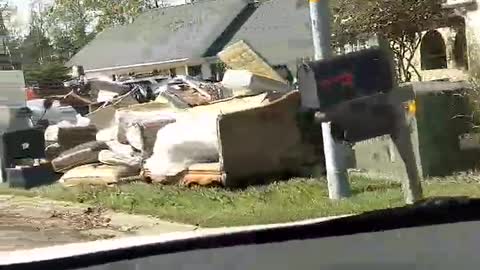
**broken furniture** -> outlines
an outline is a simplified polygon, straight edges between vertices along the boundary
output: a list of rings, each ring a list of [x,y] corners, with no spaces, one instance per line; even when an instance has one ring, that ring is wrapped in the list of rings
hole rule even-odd
[[[297,112],[300,107],[300,94],[296,92],[291,92],[274,101],[237,111],[221,114],[217,121],[217,129],[219,144],[220,166],[224,174],[223,179],[225,187],[242,188],[250,185],[265,184],[267,180],[277,176],[277,179],[285,179],[302,174],[301,170],[306,167],[313,167],[323,162],[323,152],[315,148],[313,143],[305,138],[297,121]]]
[[[27,189],[43,185],[47,185],[55,182],[60,178],[54,172],[50,163],[41,162],[45,157],[45,145],[44,132],[40,129],[29,129],[3,133],[1,137],[3,150],[2,174],[7,181],[10,187],[23,188]]]

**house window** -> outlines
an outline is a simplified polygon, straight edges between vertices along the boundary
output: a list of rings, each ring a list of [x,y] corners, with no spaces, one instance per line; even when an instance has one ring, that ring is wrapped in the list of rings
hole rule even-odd
[[[421,47],[421,66],[422,70],[426,70],[443,69],[447,68],[447,64],[446,47],[445,42],[442,36],[438,31],[434,30],[435,31],[430,31],[425,34],[422,40]]]
[[[456,34],[455,41],[453,51],[455,64],[456,68],[469,70],[468,69],[467,44],[466,41],[465,31],[463,30],[464,31],[460,31]]]
[[[202,72],[201,65],[197,65],[195,66],[189,66],[188,69],[188,75],[194,77],[203,75],[202,74]]]

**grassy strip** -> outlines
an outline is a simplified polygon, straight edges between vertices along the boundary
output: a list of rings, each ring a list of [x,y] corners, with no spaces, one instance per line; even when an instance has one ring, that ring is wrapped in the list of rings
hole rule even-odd
[[[131,213],[151,215],[165,220],[198,225],[204,227],[233,226],[285,222],[336,215],[351,214],[403,205],[403,200],[400,184],[381,180],[372,180],[358,175],[351,178],[353,195],[351,199],[334,202],[329,200],[327,188],[325,181],[306,179],[294,179],[288,182],[276,183],[266,186],[249,188],[245,190],[235,191],[220,189],[207,189],[203,188],[191,189],[174,186],[156,186],[139,183],[130,184],[111,188],[86,187],[78,188],[67,188],[57,185],[25,191],[0,187],[0,193],[28,196],[38,196],[58,200],[85,203]],[[463,196],[480,197],[480,185],[473,183],[431,181],[424,184],[426,196]]]

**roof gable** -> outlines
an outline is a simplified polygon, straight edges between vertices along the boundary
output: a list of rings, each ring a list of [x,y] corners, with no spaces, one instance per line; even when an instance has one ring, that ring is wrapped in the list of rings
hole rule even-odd
[[[108,29],[101,33],[81,50],[69,61],[68,65],[83,65],[85,70],[89,70],[139,64],[165,61],[184,58],[200,59],[218,37],[223,33],[226,28],[248,4],[248,0],[205,0],[190,4],[151,10],[139,16],[133,23]]]
[[[310,16],[308,2],[300,0],[267,0],[262,3],[248,20],[233,37],[228,44],[229,45],[244,39],[249,45],[272,65],[286,64],[296,61],[297,58],[310,57],[314,56]]]

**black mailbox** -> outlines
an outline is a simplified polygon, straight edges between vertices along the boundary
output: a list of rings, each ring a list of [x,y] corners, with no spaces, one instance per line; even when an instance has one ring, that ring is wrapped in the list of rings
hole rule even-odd
[[[376,48],[353,53],[323,61],[318,61],[304,64],[298,69],[299,88],[301,95],[302,108],[301,112],[303,120],[308,123],[312,118],[312,111],[315,115],[314,121],[330,122],[330,128],[331,134],[336,140],[354,143],[384,135],[390,135],[404,161],[408,177],[408,181],[403,182],[404,195],[407,203],[413,203],[422,197],[420,169],[419,163],[414,150],[410,134],[409,126],[401,100],[395,100],[392,95],[395,84],[395,78],[392,62],[386,51]],[[402,91],[408,94],[409,91]]]
[[[392,133],[396,126],[396,116],[399,108],[389,103],[388,95],[382,94],[361,98],[345,102],[337,106],[326,114],[328,118],[332,123],[332,134],[335,139],[353,143]]]
[[[381,93],[388,93],[394,86],[394,72],[390,56],[383,50],[379,48],[374,48],[335,57],[331,59],[305,63],[299,70],[299,79],[311,77],[310,81],[315,81],[315,86],[309,86],[307,91],[316,91],[315,95],[309,95],[318,97],[320,111],[325,111],[342,102],[365,96],[369,96]],[[299,90],[305,91],[304,88]]]
[[[328,121],[332,123],[332,134],[335,139],[354,143],[382,135],[391,134],[396,126],[396,121],[401,102],[397,101],[393,102],[391,92],[395,85],[395,77],[391,59],[387,52],[379,48],[373,48],[320,61],[315,61],[302,65],[299,69],[299,84],[302,97],[302,103],[307,110],[321,112],[322,117],[321,121]]]

